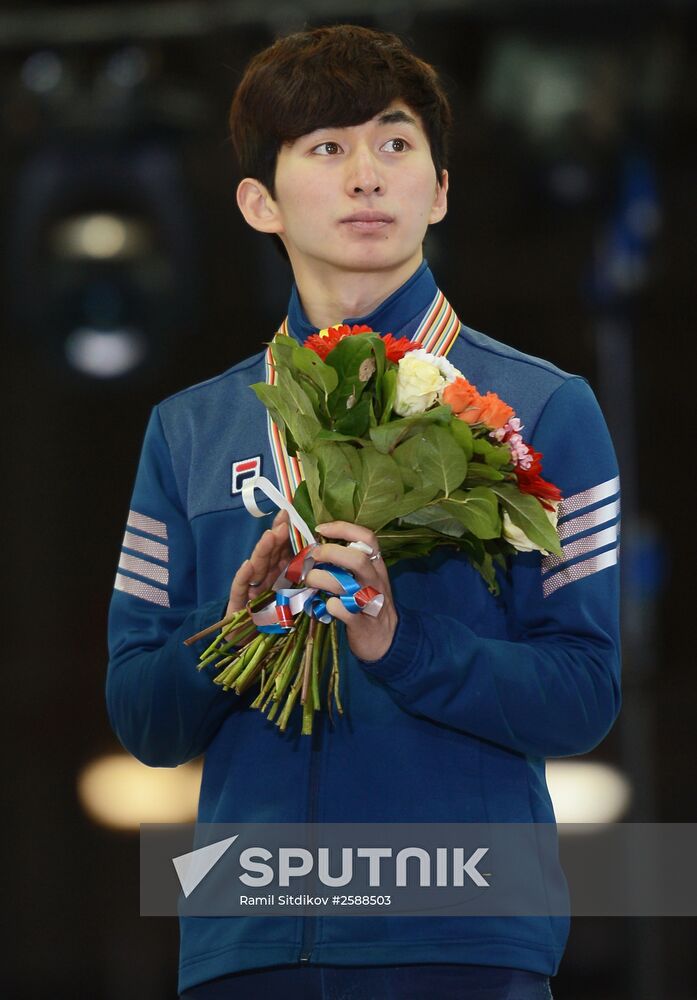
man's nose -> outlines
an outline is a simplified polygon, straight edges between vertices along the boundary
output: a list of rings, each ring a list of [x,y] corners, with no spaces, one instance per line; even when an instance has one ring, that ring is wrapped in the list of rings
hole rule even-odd
[[[374,156],[368,150],[358,150],[350,161],[347,180],[347,185],[353,194],[366,193],[364,194],[380,193],[384,185],[380,170]]]

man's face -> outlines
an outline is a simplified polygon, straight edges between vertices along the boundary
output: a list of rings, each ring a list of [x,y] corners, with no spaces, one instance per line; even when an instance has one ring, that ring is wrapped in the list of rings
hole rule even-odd
[[[279,230],[295,272],[331,268],[350,271],[388,271],[413,260],[415,267],[421,259],[421,247],[428,225],[441,220],[447,210],[447,174],[442,187],[438,184],[426,134],[418,116],[402,102],[396,102],[374,118],[358,126],[320,128],[282,147],[278,155],[275,182]]]

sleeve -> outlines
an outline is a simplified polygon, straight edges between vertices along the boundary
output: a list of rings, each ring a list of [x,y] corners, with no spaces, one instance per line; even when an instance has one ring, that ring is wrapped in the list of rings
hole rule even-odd
[[[363,669],[386,684],[394,700],[404,709],[499,744],[522,754],[543,757],[561,757],[589,752],[604,738],[614,723],[621,706],[619,616],[619,478],[614,450],[599,405],[585,380],[575,377],[564,382],[551,396],[542,413],[530,443],[543,454],[543,476],[558,485],[564,497],[559,509],[559,532],[564,553],[561,558],[534,552],[514,555],[506,594],[508,639],[484,638],[454,617],[398,607],[399,622],[390,650],[378,661],[362,662]]]
[[[111,600],[108,625],[109,659],[106,683],[106,704],[111,725],[123,746],[146,765],[173,767],[203,753],[237,700],[211,682],[211,667],[197,671],[198,656],[211,640],[206,638],[187,648],[182,640],[222,618],[228,596],[197,607],[194,540],[181,504],[159,413],[156,407],[147,426]]]

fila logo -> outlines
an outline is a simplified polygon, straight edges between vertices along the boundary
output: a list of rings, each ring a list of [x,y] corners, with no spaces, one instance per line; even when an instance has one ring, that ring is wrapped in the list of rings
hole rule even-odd
[[[232,464],[231,489],[231,494],[238,494],[242,492],[242,487],[245,480],[261,475],[261,468],[262,460],[260,455],[254,457],[237,461]]]

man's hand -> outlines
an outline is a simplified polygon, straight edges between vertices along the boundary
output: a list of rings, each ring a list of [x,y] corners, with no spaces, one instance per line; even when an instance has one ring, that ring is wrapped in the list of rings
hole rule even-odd
[[[374,559],[358,549],[326,542],[316,547],[312,554],[317,562],[326,562],[348,570],[361,586],[372,586],[384,595],[384,605],[376,618],[363,613],[353,614],[346,610],[338,598],[330,598],[327,602],[327,610],[337,619],[345,623],[350,647],[355,656],[365,661],[379,660],[390,648],[398,622],[398,616],[393,600],[388,572],[382,559]],[[336,521],[317,525],[317,532],[325,537],[348,542],[363,541],[371,547],[374,553],[379,553],[379,544],[376,536],[370,529],[344,521]],[[338,594],[343,590],[328,572],[313,568],[307,575],[305,581],[308,586]]]
[[[270,588],[276,579],[286,566],[293,556],[289,535],[289,519],[286,511],[281,510],[277,514],[270,529],[266,530],[255,547],[250,557],[239,568],[232,582],[226,616],[245,607],[248,601],[264,590]]]

